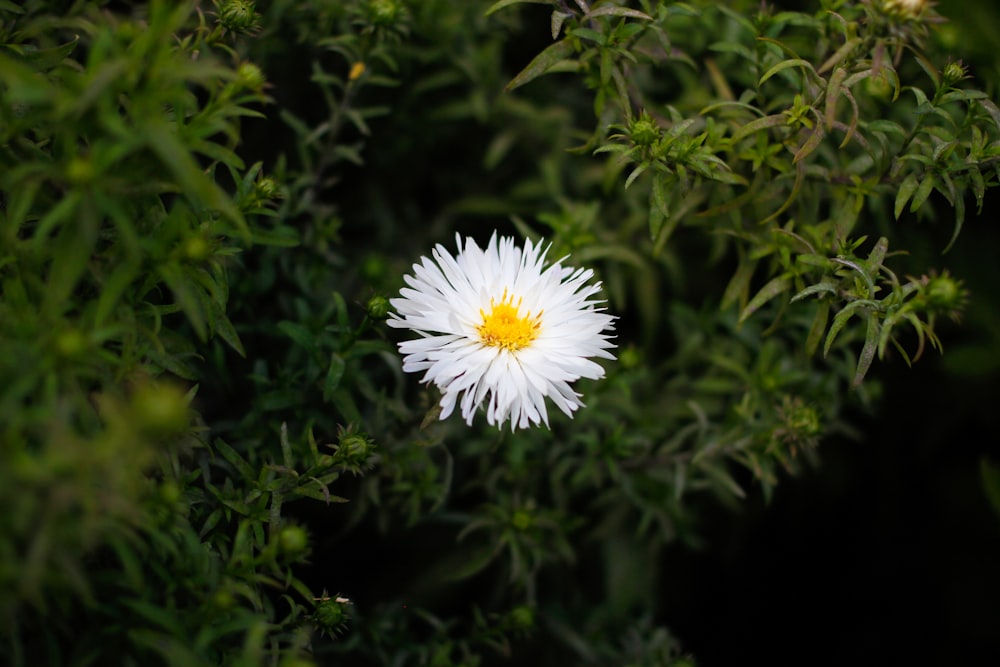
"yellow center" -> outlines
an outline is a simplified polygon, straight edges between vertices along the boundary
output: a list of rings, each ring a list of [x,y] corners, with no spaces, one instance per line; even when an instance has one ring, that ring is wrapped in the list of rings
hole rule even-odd
[[[541,311],[534,318],[529,311],[522,318],[519,313],[521,298],[515,304],[512,297],[505,290],[499,303],[491,299],[489,312],[480,311],[483,321],[477,328],[481,341],[486,345],[504,348],[512,351],[520,349],[531,343],[539,334]]]

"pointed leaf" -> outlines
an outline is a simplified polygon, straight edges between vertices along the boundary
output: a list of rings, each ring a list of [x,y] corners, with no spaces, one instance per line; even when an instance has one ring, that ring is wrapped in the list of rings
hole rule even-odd
[[[569,37],[564,39],[551,45],[540,53],[517,75],[506,85],[505,90],[509,92],[541,76],[558,63],[573,55],[574,49]]]
[[[524,4],[528,3],[535,4],[554,4],[549,0],[499,0],[499,1],[490,6],[483,15],[488,16],[506,7],[517,4]]]
[[[792,285],[791,280],[786,276],[782,275],[775,278],[768,282],[750,301],[743,310],[738,321],[742,323],[767,302],[790,289]]]

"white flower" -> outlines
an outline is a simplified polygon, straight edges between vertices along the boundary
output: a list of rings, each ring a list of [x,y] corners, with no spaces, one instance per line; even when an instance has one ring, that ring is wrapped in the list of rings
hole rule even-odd
[[[469,237],[464,242],[457,235],[458,253],[454,258],[441,244],[434,247],[432,258],[423,257],[404,278],[407,285],[390,303],[396,311],[387,322],[390,326],[415,330],[422,337],[399,343],[404,372],[426,371],[421,382],[432,382],[442,391],[441,420],[449,416],[459,402],[462,415],[470,426],[476,410],[485,400],[487,421],[500,427],[510,418],[511,429],[549,422],[544,397],[548,397],[568,416],[583,405],[569,384],[581,378],[603,378],[605,370],[589,357],[615,358],[610,352],[614,317],[603,312],[602,301],[590,298],[600,291],[600,283],[588,284],[594,271],[561,266],[561,260],[546,266],[547,249],[527,241],[523,250],[510,238],[497,238],[495,232],[484,251]]]

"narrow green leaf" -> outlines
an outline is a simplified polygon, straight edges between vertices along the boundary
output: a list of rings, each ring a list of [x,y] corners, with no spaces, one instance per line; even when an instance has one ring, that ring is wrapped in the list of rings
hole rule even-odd
[[[817,349],[826,327],[829,318],[830,304],[830,300],[824,300],[819,302],[817,312],[809,331],[805,346],[807,356],[811,357]]]
[[[978,102],[988,113],[999,130],[1000,130],[1000,107],[988,98],[983,98],[978,100]]]
[[[317,349],[316,337],[309,329],[299,323],[285,320],[287,321],[280,321],[277,325],[279,330],[294,341],[298,345],[311,352],[315,352]]]
[[[101,282],[100,293],[97,302],[94,323],[96,327],[102,326],[106,321],[113,311],[119,300],[126,290],[139,275],[139,265],[132,263],[123,263],[113,269],[106,279]]]
[[[762,84],[770,78],[782,71],[794,67],[801,67],[806,71],[816,75],[816,73],[811,63],[806,60],[798,58],[793,58],[788,60],[784,60],[771,67],[758,81],[758,85]]]
[[[650,16],[640,11],[615,5],[604,5],[599,8],[587,14],[585,18],[590,18],[600,16],[619,16],[639,19],[649,21],[654,20]]]
[[[256,479],[257,474],[252,467],[239,453],[220,438],[216,438],[213,443],[215,450],[228,462],[233,466],[244,480],[251,480]]]
[[[962,229],[965,215],[965,204],[963,196],[958,196],[954,198],[955,221],[952,235],[943,252],[947,253],[956,241]]]
[[[563,25],[567,19],[571,18],[573,14],[555,9],[551,16],[551,29],[552,39],[554,40],[558,39],[560,33]]]
[[[821,123],[817,123],[813,129],[809,136],[793,157],[793,164],[799,162],[812,153],[818,147],[825,135],[823,127]]]
[[[534,4],[554,4],[549,0],[499,0],[499,1],[490,6],[483,15],[488,16],[500,10],[512,5],[529,3]]]
[[[509,92],[543,75],[558,63],[573,55],[574,51],[573,45],[568,37],[551,45],[540,53],[518,74],[506,85],[505,90]]]
[[[741,313],[738,322],[742,323],[761,307],[777,296],[787,291],[791,288],[792,284],[791,280],[786,276],[782,275],[773,279],[766,284],[761,289],[748,303]]]
[[[344,359],[338,353],[332,353],[329,366],[324,383],[323,392],[324,401],[329,401],[332,397],[334,392],[339,386],[345,370],[346,364]]]
[[[903,210],[917,188],[919,184],[918,176],[914,173],[910,173],[898,187],[894,207],[894,217],[898,220]]]
[[[759,261],[742,256],[739,260],[737,268],[729,282],[725,290],[721,301],[720,308],[724,310],[737,303],[742,304],[747,298],[750,280]]]
[[[825,280],[809,286],[796,293],[790,300],[790,304],[796,302],[809,296],[820,294],[829,294],[833,296],[837,296],[837,289],[835,284]]]
[[[909,212],[915,212],[924,204],[932,191],[936,180],[933,173],[927,173],[917,188],[911,201],[909,208]]]
[[[868,300],[857,300],[851,302],[839,311],[835,317],[825,340],[823,353],[825,357],[831,348],[834,341],[840,332],[851,318],[862,308],[873,308],[876,304]]]
[[[787,119],[783,114],[775,114],[769,116],[755,119],[739,128],[734,134],[731,141],[734,143],[751,134],[763,129],[786,125]]]
[[[211,326],[214,332],[235,351],[242,357],[246,359],[246,353],[242,343],[231,321],[222,309],[214,305],[210,312],[211,320]]]
[[[856,373],[852,382],[852,387],[858,387],[863,380],[875,356],[878,347],[880,328],[878,317],[875,313],[869,313],[865,342],[859,357]]]
[[[656,242],[658,236],[663,223],[670,216],[670,203],[671,193],[667,186],[669,179],[661,177],[654,177],[650,195],[649,229],[651,241]]]
[[[294,228],[287,226],[283,226],[272,229],[268,229],[256,228],[252,230],[251,238],[251,242],[258,245],[278,247],[295,247],[299,245],[300,241],[299,235]]]

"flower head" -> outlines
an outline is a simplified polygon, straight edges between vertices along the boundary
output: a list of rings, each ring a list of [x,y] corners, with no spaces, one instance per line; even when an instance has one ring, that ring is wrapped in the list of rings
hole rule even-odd
[[[477,408],[485,402],[487,422],[501,427],[508,418],[512,429],[548,422],[546,396],[569,417],[583,404],[569,384],[581,378],[603,378],[605,370],[590,357],[615,358],[610,352],[614,317],[603,312],[602,301],[591,298],[600,291],[600,283],[587,284],[593,276],[593,270],[564,267],[561,260],[546,265],[547,248],[527,241],[523,249],[515,245],[514,239],[493,235],[484,251],[473,239],[456,237],[459,252],[453,257],[441,244],[414,266],[412,275],[406,275],[401,297],[389,301],[396,311],[387,322],[390,326],[415,330],[422,337],[399,343],[406,372],[426,371],[421,381],[434,383],[442,392],[441,419],[448,417],[459,403],[462,415],[470,426]]]

